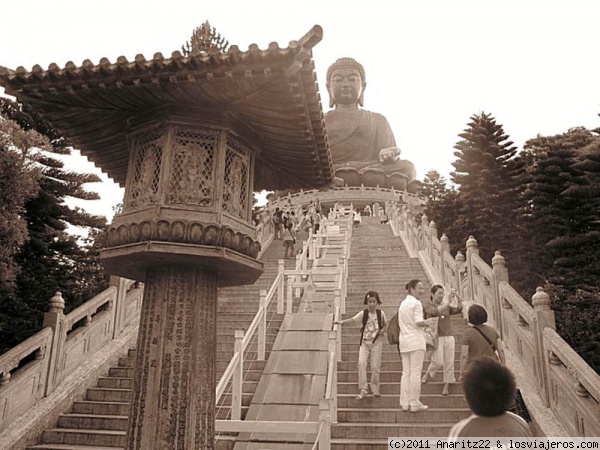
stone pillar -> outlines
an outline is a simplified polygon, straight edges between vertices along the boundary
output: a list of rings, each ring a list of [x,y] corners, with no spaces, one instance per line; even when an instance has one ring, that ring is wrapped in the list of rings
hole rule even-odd
[[[440,239],[441,249],[441,274],[444,285],[449,285],[454,287],[454,283],[458,280],[450,280],[450,274],[446,270],[446,261],[445,254],[450,254],[450,248],[449,239],[446,234],[442,234]]]
[[[140,321],[127,450],[162,449],[213,449],[215,436],[214,418],[215,414],[216,350],[217,275],[205,269],[191,266],[170,266],[170,267],[148,269],[144,295],[144,305]]]
[[[504,323],[502,319],[502,313],[503,307],[500,292],[500,283],[503,282],[509,283],[509,276],[506,264],[505,258],[501,255],[500,251],[496,251],[495,255],[492,259],[492,265],[494,276],[494,299],[495,297],[494,308],[495,321],[496,328],[500,333],[502,338],[504,335]]]
[[[468,300],[475,303],[475,286],[473,272],[472,255],[479,254],[478,244],[476,240],[473,236],[469,236],[469,238],[466,243],[466,260],[468,275],[469,282],[468,282],[470,293],[470,297]]]
[[[429,239],[430,255],[431,263],[433,268],[436,269],[435,260],[435,255],[434,240],[438,238],[438,234],[437,225],[432,219],[429,224]]]
[[[110,278],[110,286],[114,286],[116,289],[115,299],[113,307],[114,318],[113,335],[113,339],[115,339],[120,335],[124,328],[125,314],[127,305],[126,304],[126,295],[127,291],[126,286],[128,280],[120,277],[112,276]]]
[[[51,327],[53,331],[52,342],[49,356],[48,375],[46,383],[46,389],[45,396],[48,396],[54,389],[57,384],[61,381],[65,358],[66,328],[64,311],[65,303],[61,293],[57,291],[54,296],[50,299],[50,304],[48,312],[44,313],[43,324],[43,328],[47,327]]]
[[[550,306],[550,299],[548,295],[541,287],[537,287],[536,292],[532,298],[532,303],[534,310],[534,318],[533,329],[535,340],[535,362],[537,375],[536,379],[539,392],[546,406],[550,406],[550,385],[547,352],[546,346],[544,344],[543,330],[548,326],[556,331],[555,315]]]

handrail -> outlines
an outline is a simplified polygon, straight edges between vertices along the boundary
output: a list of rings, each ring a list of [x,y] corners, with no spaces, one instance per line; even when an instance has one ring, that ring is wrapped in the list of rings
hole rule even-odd
[[[131,335],[138,319],[140,307],[139,294],[142,290],[136,288],[127,292],[133,281],[111,276],[109,287],[66,315],[64,313],[64,299],[59,291],[51,298],[49,311],[44,314],[43,329],[0,356],[0,404],[5,405],[4,414],[0,414],[0,431],[7,428],[25,414],[38,402],[52,394],[70,374],[89,365],[90,358],[112,343],[120,340],[123,335]],[[82,326],[73,331],[73,326],[83,319]],[[71,384],[64,389],[75,389]],[[121,347],[115,346],[115,352]]]
[[[483,303],[488,309],[489,317],[501,334],[506,346],[522,363],[519,369],[524,380],[533,380],[534,389],[524,393],[526,401],[537,402],[536,410],[547,407],[554,415],[553,423],[564,426],[567,434],[574,436],[593,436],[600,432],[600,416],[594,413],[600,402],[600,377],[556,332],[554,313],[551,309],[549,297],[540,286],[529,304],[510,284],[505,258],[497,251],[490,265],[480,258],[476,239],[470,237],[466,244],[466,256],[459,251],[454,258],[450,255],[448,237],[444,236],[440,239],[441,257],[441,278],[445,286],[455,288],[467,303]],[[395,234],[401,237],[409,254],[416,255],[423,251],[428,252],[438,247],[437,231],[434,222],[429,222],[425,214],[419,219],[412,216],[406,207],[400,209],[397,203],[388,203],[390,222]],[[440,272],[440,266],[432,258],[431,262],[421,259],[422,264],[431,264],[429,270]],[[569,408],[565,408],[564,398],[572,398]]]

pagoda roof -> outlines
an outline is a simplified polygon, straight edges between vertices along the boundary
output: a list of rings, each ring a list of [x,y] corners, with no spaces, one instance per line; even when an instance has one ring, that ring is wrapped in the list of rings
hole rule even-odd
[[[46,71],[36,64],[30,72],[21,66],[13,70],[0,66],[0,85],[71,140],[73,145],[123,187],[127,173],[129,150],[126,136],[134,122],[142,116],[160,115],[160,110],[172,108],[198,108],[224,116],[228,122],[240,124],[256,138],[254,143],[259,147],[255,173],[255,189],[276,189],[316,187],[328,184],[332,178],[332,163],[311,50],[322,38],[322,28],[317,25],[298,41],[291,41],[286,49],[273,42],[263,51],[254,43],[243,53],[236,45],[221,53],[216,49],[186,57],[176,50],[169,59],[158,53],[148,60],[139,54],[131,62],[121,55],[114,63],[103,57],[97,65],[86,59],[80,67],[69,61],[63,68],[52,62]]]

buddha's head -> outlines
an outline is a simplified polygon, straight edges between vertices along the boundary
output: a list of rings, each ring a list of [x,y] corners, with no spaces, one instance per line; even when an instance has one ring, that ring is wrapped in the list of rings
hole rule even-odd
[[[330,107],[337,105],[342,105],[346,106],[357,105],[363,106],[363,94],[366,87],[365,71],[362,65],[352,58],[340,58],[330,66],[327,72],[327,81],[326,86],[330,96]]]

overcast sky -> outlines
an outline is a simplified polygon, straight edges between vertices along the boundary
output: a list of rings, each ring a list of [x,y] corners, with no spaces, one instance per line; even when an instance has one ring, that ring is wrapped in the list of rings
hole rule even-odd
[[[260,1],[185,1],[181,0],[134,2],[107,0],[101,2],[30,0],[26,2],[1,2],[2,36],[0,40],[0,65],[14,69],[21,65],[29,70],[36,63],[45,68],[54,61],[62,68],[69,59],[79,66],[86,58],[97,64],[102,56],[114,62],[121,54],[131,60],[140,52],[150,59],[156,51],[167,57],[189,39],[193,30],[207,19],[231,43],[245,51],[252,42],[264,49],[274,40],[283,47],[302,36],[316,23],[324,28],[324,38],[313,50],[324,110],[329,110],[324,77],[328,66],[339,57],[349,56],[361,61],[366,71],[365,108],[386,115],[391,125],[403,157],[416,164],[419,179],[429,170],[434,169],[447,176],[452,169],[453,147],[472,114],[484,111],[492,114],[519,148],[529,138],[560,133],[574,126],[600,127],[600,3],[590,0],[530,1],[526,0],[476,1],[425,0],[409,1]],[[102,193],[103,200],[87,206],[93,213],[110,214],[111,206],[121,200],[123,192],[107,182],[100,187],[89,185]],[[71,168],[85,167],[80,158],[68,162]]]

